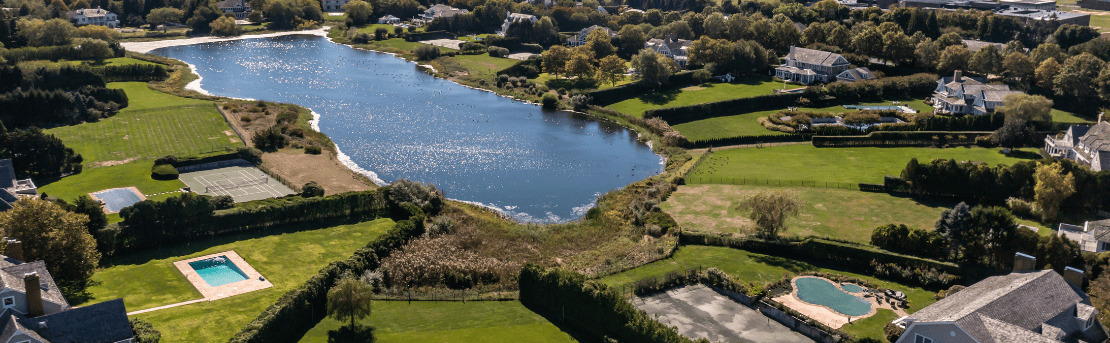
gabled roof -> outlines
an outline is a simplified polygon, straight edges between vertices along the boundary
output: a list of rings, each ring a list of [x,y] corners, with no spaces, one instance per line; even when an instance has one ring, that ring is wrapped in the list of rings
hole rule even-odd
[[[108,11],[100,8],[94,9],[79,9],[71,11],[66,12],[67,16],[70,18],[80,15],[90,18],[98,17],[102,17],[112,13]]]
[[[975,40],[961,40],[967,47],[970,52],[976,52],[980,50],[985,47],[992,45],[996,46],[1000,52],[1005,48],[1005,44],[987,42]]]
[[[1079,139],[1083,144],[1086,147],[1092,150],[1103,151],[1110,151],[1110,122],[1102,121],[1090,127],[1086,133]]]
[[[36,332],[27,328],[19,323],[20,317],[17,316],[14,311],[7,310],[3,312],[3,318],[6,322],[3,327],[3,331],[0,335],[0,342],[7,342],[18,333],[22,333],[38,341],[47,341]]]
[[[617,33],[610,29],[606,27],[597,25],[593,25],[583,29],[579,31],[578,36],[584,38],[594,31],[594,30],[601,29],[607,34],[611,37],[616,37]]]
[[[837,76],[840,77],[842,76],[854,80],[868,80],[877,78],[873,74],[869,69],[865,67],[860,67],[846,70],[841,73],[842,74]]]
[[[690,47],[694,41],[682,39],[678,39],[676,34],[672,33],[662,39],[651,39],[646,43],[650,46],[665,46],[671,50],[679,50],[685,47]]]
[[[793,47],[786,57],[787,60],[794,60],[805,63],[817,65],[832,66],[840,59],[842,58],[842,55],[824,51],[802,48]]]
[[[134,337],[122,299],[116,299],[96,304],[77,308],[48,315],[31,318],[22,318],[18,320],[19,323],[34,330],[47,341],[52,342],[118,342]]]
[[[1000,102],[1003,101],[1006,96],[1014,94],[1022,94],[1024,93],[1019,91],[1003,90],[998,90],[992,89],[990,90],[982,90],[982,97],[984,101]]]
[[[5,288],[9,288],[22,293],[26,293],[23,276],[28,273],[36,273],[39,277],[41,293],[43,300],[52,302],[64,309],[69,307],[68,303],[57,286],[49,272],[46,268],[44,261],[35,261],[35,262],[16,264],[0,268],[0,287]],[[0,265],[4,265],[13,264],[9,261],[16,261],[0,254],[5,262],[0,262]]]
[[[0,189],[13,188],[16,177],[13,164],[11,159],[0,159]]]

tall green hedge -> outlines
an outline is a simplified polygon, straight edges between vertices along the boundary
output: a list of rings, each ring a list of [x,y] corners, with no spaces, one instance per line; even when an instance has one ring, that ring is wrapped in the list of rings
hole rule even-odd
[[[965,131],[961,132],[929,131],[880,131],[861,136],[813,136],[812,143],[815,147],[845,147],[868,146],[910,146],[949,145],[971,145],[975,143],[977,137],[988,136],[993,132],[979,132]]]
[[[93,72],[101,76],[106,82],[143,81],[161,81],[166,79],[169,75],[168,71],[163,65],[139,64],[132,64],[128,65],[112,65],[101,67],[92,68]]]
[[[618,292],[603,284],[592,281],[587,281],[583,275],[559,269],[548,269],[528,263],[521,270],[519,281],[521,302],[528,307],[557,317],[569,324],[584,331],[601,342],[606,337],[621,342],[665,343],[693,342],[681,335],[673,328],[657,322],[645,312],[636,308]]]

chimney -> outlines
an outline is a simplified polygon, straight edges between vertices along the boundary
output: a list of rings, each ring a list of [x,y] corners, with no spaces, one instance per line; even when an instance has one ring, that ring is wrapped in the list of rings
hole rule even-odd
[[[1022,272],[1033,271],[1035,268],[1036,261],[1035,257],[1019,252],[1015,254],[1012,272]]]
[[[1077,287],[1082,287],[1084,280],[1085,275],[1084,271],[1071,267],[1066,267],[1063,274],[1064,279]]]
[[[1096,122],[1096,124],[1101,123],[1103,120],[1103,112],[1099,112],[1098,118]]]
[[[5,255],[9,257],[23,262],[24,260],[23,254],[22,245],[21,241],[13,239],[9,239],[7,242],[7,246],[5,251]]]
[[[27,301],[27,317],[36,317],[44,314],[43,303],[40,285],[39,276],[34,272],[30,273],[24,274],[24,284]]]
[[[956,82],[961,82],[962,78],[962,71],[960,70],[956,70],[954,74],[953,81]]]

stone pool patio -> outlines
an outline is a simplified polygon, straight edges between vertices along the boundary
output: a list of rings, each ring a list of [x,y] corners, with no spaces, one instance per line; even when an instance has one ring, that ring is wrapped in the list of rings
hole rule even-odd
[[[184,274],[186,278],[202,295],[204,300],[211,301],[273,287],[273,284],[254,269],[233,250],[211,254],[174,262],[178,270]],[[210,286],[188,263],[213,258],[213,257],[224,256],[237,267],[247,276],[246,280],[230,283],[216,287]]]
[[[840,285],[837,282],[824,278],[813,276],[799,276],[791,279],[792,288],[793,290],[789,293],[772,299],[787,307],[823,324],[834,329],[838,329],[851,321],[855,321],[872,316],[880,309],[892,310],[899,318],[908,315],[903,309],[897,308],[887,302],[880,303],[876,298],[862,296],[863,293],[849,293],[858,296],[871,304],[871,311],[863,316],[856,316],[850,317],[823,305],[812,304],[801,300],[797,295],[798,289],[796,282],[799,278],[818,278],[829,282],[835,285]]]

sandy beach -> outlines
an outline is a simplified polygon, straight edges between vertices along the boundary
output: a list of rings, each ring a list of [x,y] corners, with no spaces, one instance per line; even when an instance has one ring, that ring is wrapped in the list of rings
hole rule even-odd
[[[166,47],[197,44],[201,43],[226,41],[257,38],[274,37],[290,35],[309,35],[326,36],[327,32],[330,27],[324,27],[316,29],[297,31],[289,31],[252,35],[245,35],[233,37],[222,37],[210,36],[182,39],[163,40],[146,42],[124,42],[120,44],[127,50],[142,53],[147,53],[156,49]]]

